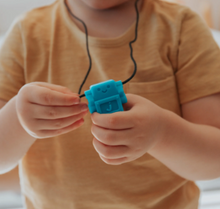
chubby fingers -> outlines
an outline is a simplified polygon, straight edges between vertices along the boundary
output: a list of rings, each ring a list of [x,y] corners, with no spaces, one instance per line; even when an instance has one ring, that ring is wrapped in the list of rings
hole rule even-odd
[[[35,85],[30,85],[28,91],[25,92],[27,96],[28,99],[29,97],[29,102],[42,105],[51,106],[69,106],[80,103],[80,99],[78,95],[76,94],[67,94],[63,93],[40,86],[39,85],[37,89]]]
[[[127,129],[132,128],[135,126],[135,122],[134,119],[136,115],[138,109],[140,109],[140,105],[142,102],[142,98],[139,96],[138,96],[131,94],[126,94],[128,101],[127,103],[123,105],[126,111],[117,112],[110,114],[100,114],[96,112],[92,114],[91,118],[93,123],[98,126],[109,129]]]
[[[56,119],[68,117],[79,114],[88,110],[88,107],[86,103],[80,103],[80,104],[69,106],[61,107],[63,106],[45,106],[34,104],[30,104],[28,108],[30,109],[25,108],[27,112],[31,110],[32,110],[32,117],[34,117],[36,119]]]
[[[83,113],[76,115],[71,116],[66,118],[57,119],[53,120],[49,120],[39,119],[32,121],[36,124],[32,124],[37,126],[39,130],[55,130],[64,128],[70,126],[70,125],[75,123],[84,117],[87,113],[88,112],[83,112]]]
[[[100,155],[99,155],[102,160],[103,161],[107,164],[112,165],[120,165],[124,163],[129,162],[129,159],[126,157],[124,157],[116,159],[112,159],[106,158]]]
[[[95,125],[108,129],[120,130],[123,129],[129,129],[134,127],[134,122],[132,119],[131,113],[129,111],[125,111],[123,112],[118,112],[111,114],[100,114],[96,112],[92,114],[91,119],[92,117],[92,121]]]
[[[109,146],[102,143],[95,138],[93,140],[93,145],[95,149],[102,158],[106,160],[113,160],[122,159],[126,159],[129,151],[129,147],[121,145],[122,146]]]
[[[128,160],[128,157],[132,151],[130,147],[130,138],[131,140],[134,134],[132,129],[118,130],[113,130],[102,128],[93,124],[91,130],[91,131],[94,136],[93,142],[93,146],[100,156],[100,157],[105,163],[113,165],[118,165],[124,163]]]
[[[93,135],[97,140],[106,145],[112,146],[125,145],[127,145],[126,146],[130,144],[129,141],[130,141],[129,139],[134,137],[133,129],[116,130],[108,129],[103,128],[93,124],[91,128],[91,131]]]

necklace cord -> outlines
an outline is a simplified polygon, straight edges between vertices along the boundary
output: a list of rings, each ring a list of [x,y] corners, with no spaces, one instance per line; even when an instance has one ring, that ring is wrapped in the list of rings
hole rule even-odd
[[[77,20],[82,23],[83,26],[85,31],[86,37],[86,47],[87,53],[89,60],[89,67],[86,75],[81,85],[80,86],[78,93],[80,98],[85,97],[85,94],[80,95],[81,93],[81,91],[88,77],[92,67],[92,61],[90,51],[89,49],[88,30],[86,25],[81,19],[74,15],[67,4],[66,0],[64,0],[65,5],[70,15]],[[122,83],[123,85],[130,81],[135,75],[137,71],[137,65],[135,60],[133,56],[133,49],[132,45],[135,41],[136,42],[138,35],[138,31],[139,17],[138,4],[139,0],[136,0],[135,4],[136,16],[135,36],[134,40],[132,40],[129,44],[130,49],[131,51],[130,56],[134,64],[134,71],[130,78],[129,78],[123,82]]]
[[[138,31],[139,17],[138,4],[139,0],[136,0],[135,4],[136,16],[137,14],[136,20],[135,35],[134,41],[133,39],[129,44],[131,53],[130,52],[130,56],[134,64],[134,71],[130,78],[129,78],[123,82],[122,83],[123,85],[130,81],[135,75],[137,71],[137,65],[135,60],[133,56],[133,49],[132,45],[135,41],[136,43],[136,41],[138,37]]]
[[[92,67],[92,61],[90,52],[89,47],[88,34],[88,30],[86,25],[83,21],[73,14],[68,5],[67,4],[66,0],[64,0],[65,5],[70,15],[80,22],[81,22],[84,27],[85,32],[86,36],[86,47],[89,60],[89,67],[86,75],[79,89],[78,94],[80,95],[82,89],[87,79]],[[84,94],[79,97],[81,98],[85,96]]]

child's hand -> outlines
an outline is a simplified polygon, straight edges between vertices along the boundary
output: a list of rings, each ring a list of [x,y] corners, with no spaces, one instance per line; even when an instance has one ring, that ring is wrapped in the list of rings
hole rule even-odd
[[[81,126],[84,122],[83,117],[88,113],[88,106],[84,103],[80,103],[80,99],[78,94],[72,93],[68,88],[56,85],[40,82],[35,82],[33,83],[27,84],[21,88],[17,96],[16,101],[16,108],[18,117],[20,122],[22,126],[32,137],[37,138],[45,138],[52,137],[69,132]]]
[[[93,144],[100,157],[105,163],[113,165],[117,165],[131,161],[135,160],[143,155],[156,144],[160,141],[163,124],[163,109],[146,99],[142,97],[130,94],[127,94],[128,103],[124,106],[127,111],[110,114],[103,114],[93,113],[92,118],[93,124],[91,130],[95,138],[93,140]]]

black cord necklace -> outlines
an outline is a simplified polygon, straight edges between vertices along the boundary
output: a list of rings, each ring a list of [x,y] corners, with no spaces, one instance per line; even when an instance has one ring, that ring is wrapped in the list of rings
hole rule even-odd
[[[86,47],[89,60],[89,67],[86,75],[81,85],[80,86],[78,93],[80,96],[80,98],[85,97],[85,94],[80,95],[82,89],[88,77],[92,67],[92,61],[89,48],[88,34],[88,30],[86,24],[80,19],[74,15],[67,4],[66,0],[64,0],[65,5],[70,15],[77,20],[82,23],[85,31],[86,37]],[[138,31],[139,17],[138,4],[139,0],[136,0],[135,5],[136,15],[137,15],[136,19],[135,36],[134,40],[133,40],[129,43],[131,54],[130,52],[130,56],[134,64],[134,71],[130,78],[122,82],[123,85],[130,81],[135,75],[137,70],[137,65],[135,60],[133,56],[133,50],[132,45],[135,41],[136,42],[138,35]]]

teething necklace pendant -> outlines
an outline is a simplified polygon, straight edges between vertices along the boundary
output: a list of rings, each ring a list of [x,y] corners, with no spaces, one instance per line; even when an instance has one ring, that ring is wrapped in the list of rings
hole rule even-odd
[[[97,112],[101,114],[108,114],[121,111],[124,111],[122,104],[127,103],[127,99],[123,89],[123,85],[121,81],[108,80],[108,81],[103,82],[96,84],[90,86],[90,90],[85,91],[85,95],[87,99],[89,104],[88,103],[89,110],[91,114],[95,112]]]

